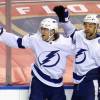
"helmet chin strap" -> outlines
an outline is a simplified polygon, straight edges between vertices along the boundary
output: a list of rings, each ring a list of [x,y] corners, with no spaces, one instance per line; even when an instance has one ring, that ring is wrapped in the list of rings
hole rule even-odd
[[[49,39],[48,37],[47,41],[50,42],[55,38],[53,38],[54,34],[50,35],[51,31],[49,29]]]
[[[96,35],[97,32],[98,26],[98,25],[96,23],[96,27],[94,31]]]
[[[94,37],[95,38],[96,37],[96,33],[97,33],[98,26],[96,24],[96,28],[94,30],[94,34],[95,32]]]

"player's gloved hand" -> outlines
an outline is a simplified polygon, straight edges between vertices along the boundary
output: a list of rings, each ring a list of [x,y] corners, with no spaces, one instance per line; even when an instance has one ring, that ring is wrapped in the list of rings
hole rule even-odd
[[[63,22],[63,23],[68,21],[69,20],[69,16],[68,9],[64,7],[61,5],[57,6],[55,6],[53,10],[54,10],[54,11],[57,15],[59,19],[59,22]]]
[[[0,36],[3,32],[3,28],[4,27],[0,26]]]

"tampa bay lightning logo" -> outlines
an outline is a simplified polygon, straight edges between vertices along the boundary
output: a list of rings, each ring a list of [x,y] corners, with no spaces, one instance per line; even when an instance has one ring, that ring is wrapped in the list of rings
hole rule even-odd
[[[85,49],[80,49],[77,53],[75,57],[76,58],[75,63],[78,64],[83,63],[86,59],[86,55],[85,51],[88,51]]]
[[[57,51],[47,51],[43,52],[39,55],[38,60],[39,64],[44,66],[45,67],[52,67],[56,65],[59,61],[60,60],[60,56],[58,52],[60,50],[55,50]]]

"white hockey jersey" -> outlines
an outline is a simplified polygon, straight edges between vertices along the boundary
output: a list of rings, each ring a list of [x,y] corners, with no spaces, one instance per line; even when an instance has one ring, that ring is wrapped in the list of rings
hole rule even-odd
[[[43,41],[40,34],[38,33],[37,33],[33,35],[26,35],[22,38],[19,37],[13,34],[12,34],[5,32],[0,36],[1,38],[1,42],[5,43],[11,47],[18,48],[30,48],[35,52],[36,56],[35,64],[32,65],[32,69],[35,76],[42,82],[47,85],[54,87],[59,87],[63,85],[63,77],[62,79],[65,69],[66,61],[66,57],[69,55],[73,54],[73,51],[74,47],[71,41],[71,38],[66,38],[62,35],[60,35],[60,37],[55,41],[51,41],[50,43]]]
[[[74,66],[73,77],[74,83],[79,83],[83,81],[83,80],[90,71],[92,71],[92,72],[93,73],[94,70],[96,72],[96,70],[100,70],[100,38],[99,34],[98,37],[94,39],[90,40],[87,40],[85,35],[84,30],[76,31],[75,30],[75,26],[74,28],[71,22],[70,22],[63,24],[63,25],[66,35],[69,35],[69,32],[71,36],[74,44],[75,44],[75,61]],[[95,76],[96,73],[95,73],[90,76],[92,77],[91,78]]]

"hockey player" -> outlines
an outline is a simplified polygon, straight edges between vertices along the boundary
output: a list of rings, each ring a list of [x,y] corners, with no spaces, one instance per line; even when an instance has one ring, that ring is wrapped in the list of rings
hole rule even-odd
[[[97,30],[99,26],[99,19],[98,19],[96,14],[90,14],[85,17],[83,23],[84,29],[79,31],[75,29],[75,28],[69,19],[69,13],[67,9],[63,6],[59,5],[61,6],[58,6],[54,7],[54,10],[57,15],[59,19],[59,23],[60,21],[62,25],[66,34],[66,35],[70,35],[72,39],[73,44],[75,44],[75,59],[73,75],[74,85],[74,89],[73,93],[72,98],[71,100],[98,100],[98,82],[100,78],[100,36]]]
[[[50,18],[46,18],[41,21],[39,30],[40,31],[35,34],[31,35],[30,34],[26,35],[22,38],[13,34],[3,31],[3,28],[1,28],[0,39],[1,37],[1,42],[2,42],[12,47],[17,48],[30,48],[35,52],[36,56],[35,64],[32,65],[32,76],[31,91],[29,100],[66,100],[66,98],[63,85],[63,76],[65,69],[66,61],[66,57],[74,52],[72,52],[74,47],[72,44],[71,39],[72,38],[66,38],[62,35],[58,33],[58,22],[54,19]]]

